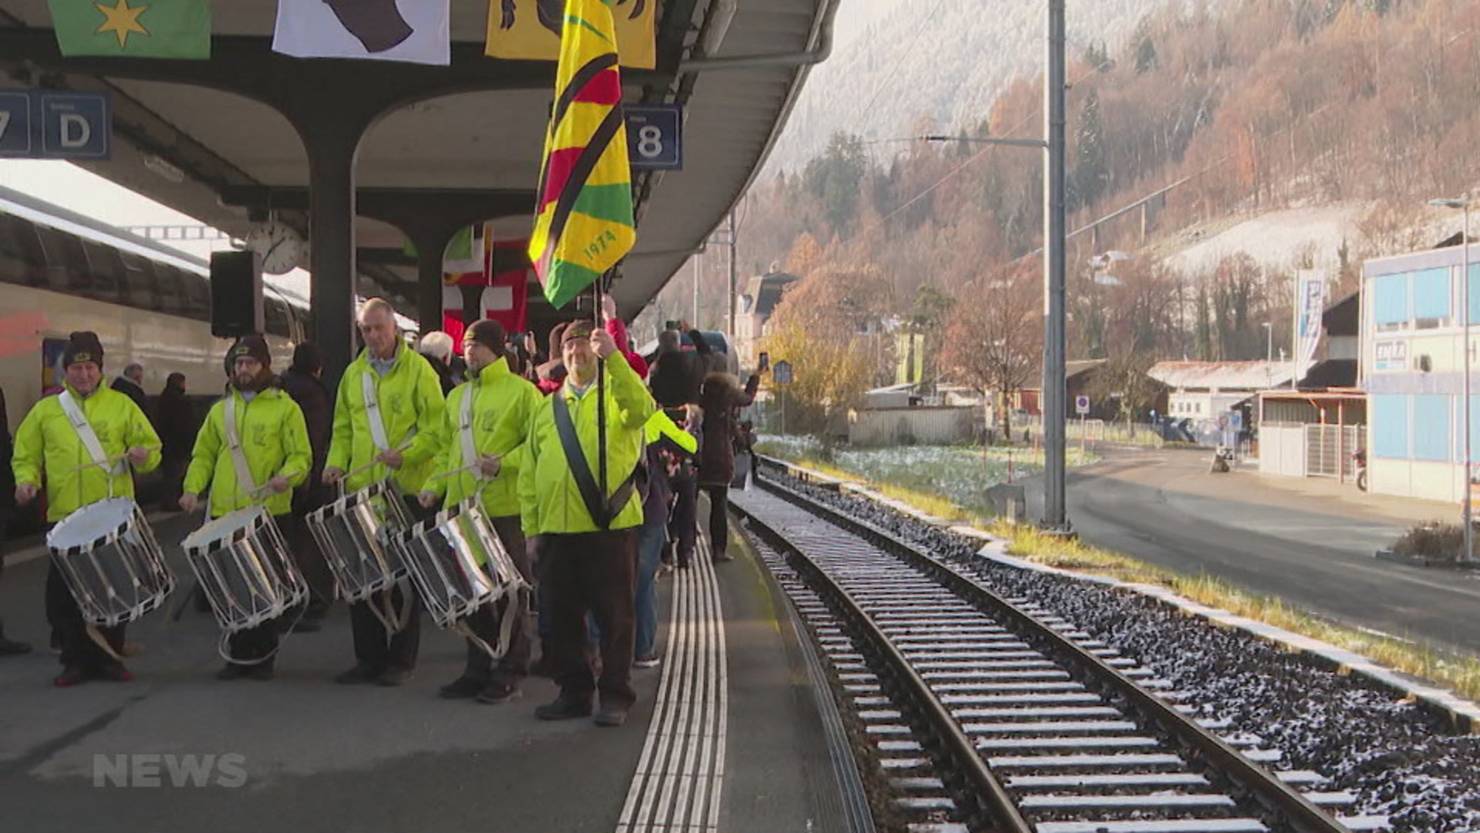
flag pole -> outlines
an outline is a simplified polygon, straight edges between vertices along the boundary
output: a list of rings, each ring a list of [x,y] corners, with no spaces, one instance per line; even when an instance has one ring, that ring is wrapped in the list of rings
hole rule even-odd
[[[603,502],[609,500],[606,439],[606,412],[604,376],[604,359],[598,357],[598,371],[596,383],[598,426],[597,424],[599,485]],[[602,319],[602,285],[606,275],[602,274],[593,284],[593,293],[594,305],[593,316],[597,329],[604,326]],[[611,512],[620,511],[620,507],[608,507]],[[599,519],[592,519],[600,525]],[[613,519],[609,516],[608,523]]]

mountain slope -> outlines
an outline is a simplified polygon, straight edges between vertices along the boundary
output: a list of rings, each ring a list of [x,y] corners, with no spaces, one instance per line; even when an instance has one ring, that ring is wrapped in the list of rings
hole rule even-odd
[[[869,138],[893,138],[906,135],[923,121],[939,131],[980,122],[1005,83],[1015,75],[1040,72],[1044,61],[1045,15],[1042,0],[845,0],[839,13],[839,45],[830,60],[814,69],[770,162],[771,168],[795,169],[822,151],[834,130],[852,131]],[[1166,0],[1069,0],[1067,16],[1071,59],[1091,43],[1105,42],[1113,55],[1147,12],[1165,6]],[[859,32],[855,19],[867,21]]]

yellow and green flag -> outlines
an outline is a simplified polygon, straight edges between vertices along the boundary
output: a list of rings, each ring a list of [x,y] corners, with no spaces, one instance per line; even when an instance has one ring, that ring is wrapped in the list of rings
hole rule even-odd
[[[528,252],[546,296],[554,307],[561,308],[631,251],[636,239],[627,144],[621,101],[622,91],[610,0],[566,0],[554,101],[546,139],[534,225]]]
[[[197,59],[208,59],[210,55],[211,15],[209,0],[48,0],[57,41],[63,56],[92,56]]]

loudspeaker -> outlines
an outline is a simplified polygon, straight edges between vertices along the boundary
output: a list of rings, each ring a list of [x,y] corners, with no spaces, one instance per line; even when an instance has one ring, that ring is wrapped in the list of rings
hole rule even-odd
[[[210,261],[211,309],[211,331],[214,336],[232,338],[255,333],[263,333],[265,329],[261,257],[254,251],[220,251],[212,253]]]

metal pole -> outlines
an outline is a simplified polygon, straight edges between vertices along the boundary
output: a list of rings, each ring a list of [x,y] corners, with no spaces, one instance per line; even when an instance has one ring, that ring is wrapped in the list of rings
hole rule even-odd
[[[1043,526],[1049,530],[1068,531],[1065,484],[1066,371],[1065,266],[1066,253],[1065,158],[1066,101],[1065,86],[1065,0],[1049,0],[1047,15],[1047,74],[1045,90],[1046,171],[1044,203],[1045,223],[1045,324],[1043,399],[1045,466],[1045,496]]]
[[[736,324],[737,266],[736,261],[736,227],[735,212],[733,207],[729,213],[728,223],[729,239],[729,260],[728,267],[729,271],[728,324],[728,332],[732,350],[735,350]]]
[[[1463,326],[1463,366],[1464,378],[1463,389],[1464,403],[1463,407],[1464,423],[1464,458],[1465,464],[1463,482],[1464,493],[1463,506],[1464,538],[1465,549],[1460,560],[1467,562],[1472,560],[1474,549],[1471,486],[1472,456],[1471,400],[1470,319],[1469,275],[1470,267],[1470,193],[1465,193],[1462,282]]]

